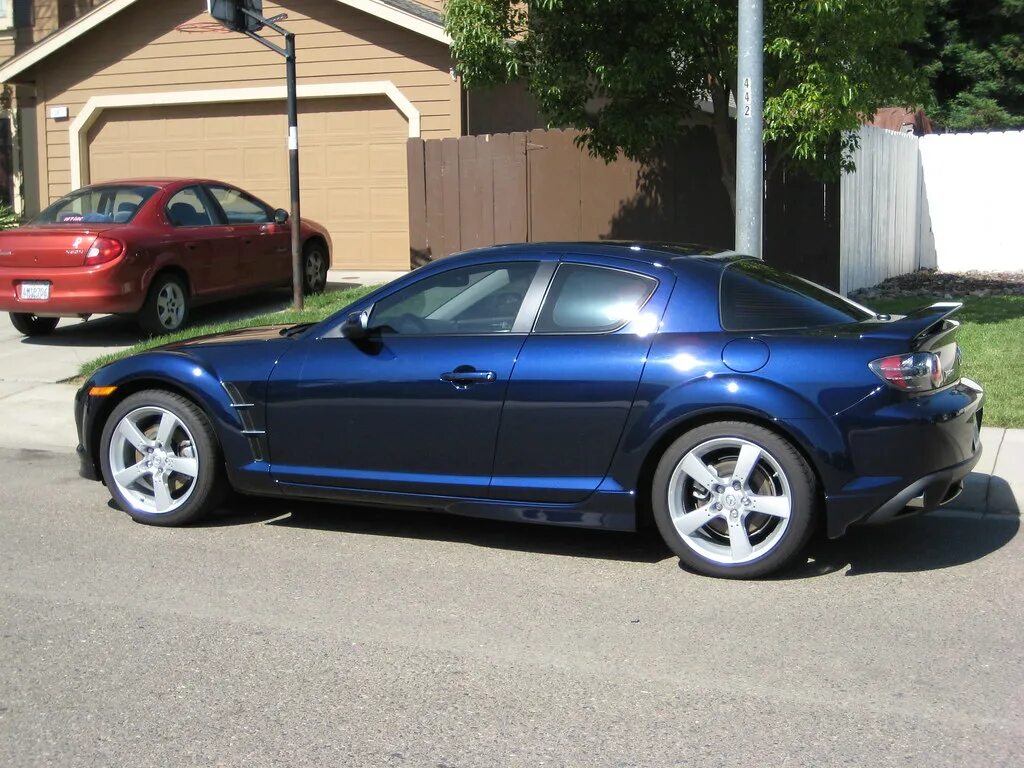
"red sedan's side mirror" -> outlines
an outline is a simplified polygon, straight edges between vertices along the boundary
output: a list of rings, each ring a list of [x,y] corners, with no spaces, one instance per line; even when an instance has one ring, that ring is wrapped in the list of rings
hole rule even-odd
[[[288,222],[289,218],[289,214],[286,210],[279,208],[274,211],[273,219],[275,224],[282,225]]]

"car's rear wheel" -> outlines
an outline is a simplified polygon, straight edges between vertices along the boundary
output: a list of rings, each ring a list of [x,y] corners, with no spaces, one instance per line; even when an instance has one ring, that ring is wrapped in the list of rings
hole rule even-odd
[[[793,560],[804,547],[811,533],[816,512],[815,477],[802,456],[788,441],[767,429],[744,422],[719,422],[695,428],[674,441],[662,456],[654,476],[652,491],[653,517],[665,541],[687,567],[708,575],[733,578],[754,578],[772,573]]]
[[[310,241],[305,247],[303,253],[303,290],[305,295],[322,294],[326,287],[328,263],[326,249],[323,244],[317,241]]]
[[[222,500],[225,486],[221,470],[221,455],[211,424],[203,412],[191,401],[177,394],[159,390],[148,390],[131,395],[114,408],[103,429],[100,445],[100,461],[104,480],[116,503],[134,519],[145,524],[168,526],[181,525],[199,519]]]
[[[172,273],[166,273],[157,276],[152,285],[146,302],[139,315],[139,324],[144,331],[152,335],[161,335],[171,333],[181,329],[186,324],[190,309],[188,289],[183,279]]]
[[[54,331],[59,322],[59,318],[53,317],[42,317],[29,313],[9,313],[10,320],[15,328],[22,334],[29,337],[49,335]]]

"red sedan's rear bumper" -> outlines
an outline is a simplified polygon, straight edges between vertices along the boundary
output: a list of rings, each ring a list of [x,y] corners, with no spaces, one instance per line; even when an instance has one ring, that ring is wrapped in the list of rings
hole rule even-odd
[[[121,259],[101,266],[62,268],[0,267],[0,311],[27,313],[45,316],[74,316],[86,314],[121,314],[134,313],[140,310],[145,298],[136,280],[126,278]],[[19,284],[26,281],[45,281],[50,283],[50,298],[46,300],[23,300],[19,298]]]

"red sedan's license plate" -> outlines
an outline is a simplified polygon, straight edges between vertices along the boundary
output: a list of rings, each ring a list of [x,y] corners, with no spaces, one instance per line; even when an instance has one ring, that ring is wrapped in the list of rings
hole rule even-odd
[[[50,297],[50,282],[24,282],[19,285],[19,296],[21,300],[48,300]]]

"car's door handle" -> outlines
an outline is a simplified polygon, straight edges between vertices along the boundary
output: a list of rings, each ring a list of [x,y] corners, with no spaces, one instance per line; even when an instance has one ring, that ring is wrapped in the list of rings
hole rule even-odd
[[[193,251],[198,249],[199,248],[199,244],[194,242],[189,242],[185,244],[187,249]]]
[[[484,383],[493,382],[497,379],[494,371],[479,371],[466,367],[461,366],[454,371],[442,373],[440,377],[441,380],[457,385],[465,385],[477,383]]]

